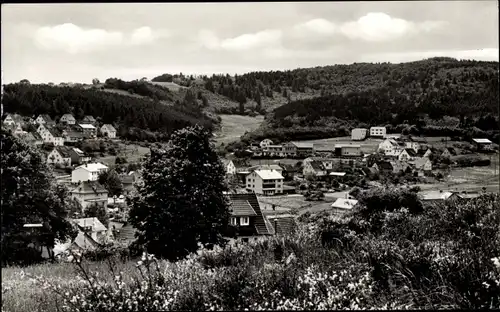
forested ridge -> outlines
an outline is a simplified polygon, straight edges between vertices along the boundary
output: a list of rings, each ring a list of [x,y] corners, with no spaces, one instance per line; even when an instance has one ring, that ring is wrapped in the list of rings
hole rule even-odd
[[[66,113],[72,113],[76,119],[81,119],[85,114],[94,116],[104,123],[111,123],[118,126],[119,135],[126,138],[139,140],[144,139],[163,140],[167,139],[169,134],[178,129],[195,124],[199,124],[209,129],[213,128],[213,120],[209,118],[199,110],[195,110],[181,105],[168,106],[153,100],[106,92],[94,88],[86,89],[78,87],[66,87],[20,83],[5,85],[3,101],[5,113],[17,113],[27,116],[32,116],[42,114],[48,114],[53,117],[62,115]]]

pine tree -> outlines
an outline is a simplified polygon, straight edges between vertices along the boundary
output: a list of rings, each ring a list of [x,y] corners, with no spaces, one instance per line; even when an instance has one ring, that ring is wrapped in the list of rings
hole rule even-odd
[[[143,165],[143,182],[138,187],[138,193],[131,201],[130,221],[138,230],[139,235],[136,243],[157,256],[173,260],[180,259],[197,250],[197,242],[209,245],[225,243],[222,234],[228,226],[229,214],[227,200],[223,193],[227,188],[224,177],[224,168],[210,142],[210,133],[199,126],[195,126],[177,131],[172,136],[165,149],[151,149],[151,153]]]

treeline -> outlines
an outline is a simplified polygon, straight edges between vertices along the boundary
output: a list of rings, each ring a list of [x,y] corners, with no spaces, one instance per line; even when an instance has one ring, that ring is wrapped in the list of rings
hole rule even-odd
[[[199,124],[209,129],[213,128],[213,121],[200,112],[195,110],[183,109],[180,104],[176,107],[165,105],[155,101],[91,89],[23,84],[16,83],[5,85],[3,102],[5,113],[17,113],[27,116],[35,116],[41,114],[48,114],[53,117],[62,115],[66,113],[72,113],[76,119],[81,119],[85,115],[92,115],[104,123],[110,123],[118,125],[119,136],[131,140],[147,140],[152,141],[168,139],[169,134],[178,129],[195,124]]]
[[[132,81],[124,81],[120,79],[114,78],[108,78],[104,84],[104,88],[115,89],[126,91],[130,93],[148,97],[154,100],[159,100],[172,101],[173,96],[168,88],[164,88],[160,86],[154,85],[145,81],[136,80]]]

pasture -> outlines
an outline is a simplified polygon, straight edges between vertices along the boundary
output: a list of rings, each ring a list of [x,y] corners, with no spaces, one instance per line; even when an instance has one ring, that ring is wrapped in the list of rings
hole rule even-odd
[[[237,115],[220,115],[221,119],[221,126],[220,130],[214,133],[217,145],[220,145],[222,143],[226,144],[230,143],[234,141],[238,141],[242,135],[246,132],[253,131],[258,128],[263,121],[265,117],[261,116],[254,117]]]

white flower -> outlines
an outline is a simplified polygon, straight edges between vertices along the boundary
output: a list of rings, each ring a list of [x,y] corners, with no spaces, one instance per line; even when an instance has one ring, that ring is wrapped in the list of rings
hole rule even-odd
[[[500,269],[500,257],[494,257],[496,258],[492,258],[491,260],[497,269]]]

